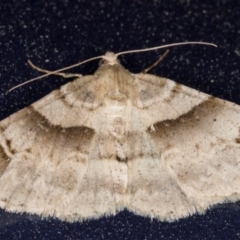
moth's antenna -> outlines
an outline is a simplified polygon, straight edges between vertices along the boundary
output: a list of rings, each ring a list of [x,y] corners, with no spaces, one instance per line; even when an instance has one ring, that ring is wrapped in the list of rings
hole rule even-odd
[[[78,63],[72,65],[67,67],[64,67],[64,68],[53,71],[50,72],[35,78],[33,78],[20,84],[19,84],[12,88],[8,90],[8,93],[13,90],[24,85],[39,79],[46,77],[50,75],[54,75],[53,74],[61,72],[69,69],[72,68],[76,67],[88,62],[98,59],[101,59],[105,56],[103,55],[101,56],[94,57]]]
[[[176,43],[159,46],[150,48],[135,50],[126,51],[115,54],[116,59],[117,57],[117,56],[125,54],[133,53],[138,52],[142,52],[151,51],[164,48],[177,46],[195,44],[202,45],[206,45],[210,46],[217,47],[217,45],[211,43],[203,42],[182,42],[180,43]],[[34,81],[48,76],[51,75],[79,66],[83,64],[97,59],[101,59],[104,58],[105,55],[101,55],[101,56],[94,57],[78,63],[74,64],[70,66],[66,67],[53,71],[50,72],[35,78],[33,78],[10,89],[7,91],[9,92],[24,85]]]
[[[152,65],[145,69],[140,72],[145,73],[146,73],[156,66],[157,64],[158,66],[159,62],[161,62],[166,56],[169,52],[169,50],[168,48],[162,56],[160,56],[160,58],[156,61],[152,64]]]
[[[200,45],[206,45],[210,46],[217,47],[217,45],[211,43],[205,42],[182,42],[180,43],[167,44],[165,45],[155,47],[142,49],[126,51],[118,53],[115,55],[117,56],[125,54],[133,53],[138,52],[142,52],[151,51],[164,48],[172,47],[177,46],[197,44]]]

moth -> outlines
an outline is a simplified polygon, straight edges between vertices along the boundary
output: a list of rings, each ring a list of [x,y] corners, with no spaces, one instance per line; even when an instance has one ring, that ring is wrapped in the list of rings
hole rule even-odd
[[[45,217],[50,216],[71,222],[115,214],[124,208],[137,214],[165,221],[172,221],[197,213],[203,213],[212,205],[228,201],[240,200],[240,106],[214,97],[182,85],[171,80],[145,73],[134,74],[123,68],[117,58],[118,54],[108,52],[102,57],[103,63],[93,75],[85,76],[80,75],[72,82],[68,83],[31,105],[13,114],[0,122],[0,207],[11,212],[27,212]],[[66,76],[65,73],[44,71],[46,75],[55,74]]]

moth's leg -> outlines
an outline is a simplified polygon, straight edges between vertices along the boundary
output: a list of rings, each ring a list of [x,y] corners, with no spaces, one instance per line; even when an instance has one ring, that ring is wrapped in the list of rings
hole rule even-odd
[[[145,70],[140,71],[143,73],[147,73],[148,72],[163,60],[169,52],[168,48],[161,57],[160,55],[160,58],[150,66],[149,67],[144,69]]]
[[[29,60],[28,62],[30,66],[34,69],[35,69],[40,72],[47,73],[52,73],[52,75],[57,75],[61,76],[65,78],[80,77],[82,77],[82,74],[78,74],[64,73],[53,73],[53,71],[46,70],[38,67],[36,66]]]

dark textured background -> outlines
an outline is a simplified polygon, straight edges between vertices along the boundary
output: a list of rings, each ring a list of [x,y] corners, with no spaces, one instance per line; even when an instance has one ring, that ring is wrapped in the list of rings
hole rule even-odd
[[[107,50],[116,52],[155,46],[163,44],[190,40],[211,42],[217,44],[219,48],[214,48],[202,46],[185,46],[173,48],[163,62],[150,72],[165,77],[210,94],[240,104],[240,36],[240,1],[220,0],[211,1],[203,0],[120,0],[103,1],[75,0],[34,0],[2,0],[0,4],[0,52],[1,56],[0,87],[0,115],[2,119],[22,108],[29,105],[66,82],[66,80],[59,77],[53,76],[22,87],[5,96],[6,91],[13,86],[38,75],[26,63],[29,58],[38,66],[48,69],[56,69],[102,54]],[[197,215],[171,223],[161,222],[138,216],[128,212],[124,211],[114,216],[72,224],[63,222],[53,219],[42,220],[37,216],[16,214],[0,212],[0,239],[240,239],[240,206],[236,203],[217,205],[204,215]],[[128,55],[121,57],[122,64],[132,72],[138,72],[153,63],[163,51]],[[92,74],[98,66],[97,60],[70,71],[85,74]]]

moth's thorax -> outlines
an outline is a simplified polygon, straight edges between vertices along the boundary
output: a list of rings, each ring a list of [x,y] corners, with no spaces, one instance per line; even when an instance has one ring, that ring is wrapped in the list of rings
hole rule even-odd
[[[99,68],[95,74],[97,75],[99,80],[98,81],[103,85],[102,88],[104,96],[105,101],[116,101],[120,104],[126,104],[127,100],[131,98],[132,98],[133,94],[131,93],[133,92],[134,80],[130,72],[125,69],[118,63],[111,65],[107,63],[105,64],[104,64]]]

